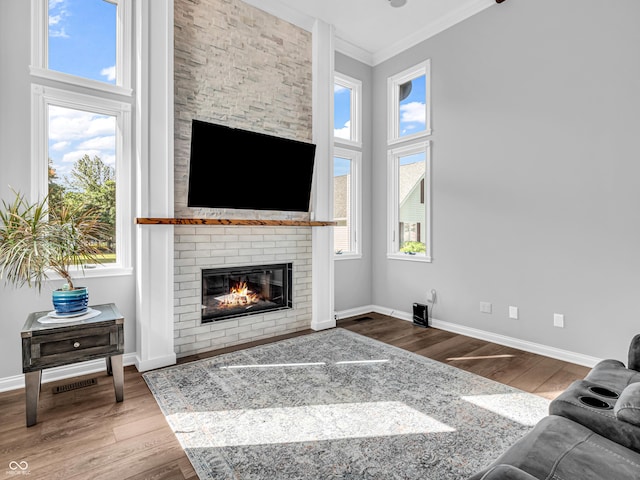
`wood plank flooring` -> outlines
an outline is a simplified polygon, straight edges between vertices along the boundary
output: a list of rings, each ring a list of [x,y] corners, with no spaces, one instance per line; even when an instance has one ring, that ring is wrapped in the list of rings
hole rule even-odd
[[[133,366],[125,367],[125,402],[115,403],[112,378],[103,373],[43,384],[38,412],[38,424],[29,428],[25,427],[25,402],[24,389],[0,393],[0,478],[16,478],[18,470],[10,470],[11,462],[28,462],[28,479],[117,480],[174,480],[197,479],[195,472],[168,425],[140,373]],[[339,321],[338,326],[552,400],[573,381],[584,377],[589,372],[588,368],[433,328],[420,328],[408,322],[373,313]],[[277,340],[312,333],[305,331],[180,359],[179,364]],[[97,385],[56,394],[51,389],[85,378],[97,378]]]

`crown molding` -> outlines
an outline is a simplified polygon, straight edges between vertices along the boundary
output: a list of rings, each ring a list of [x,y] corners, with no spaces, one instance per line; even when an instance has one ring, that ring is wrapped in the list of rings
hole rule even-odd
[[[373,61],[370,65],[375,66],[412,47],[459,23],[489,7],[496,5],[495,0],[475,0],[468,3],[462,7],[433,22],[428,24],[420,30],[406,37],[401,41],[374,53],[372,57]]]

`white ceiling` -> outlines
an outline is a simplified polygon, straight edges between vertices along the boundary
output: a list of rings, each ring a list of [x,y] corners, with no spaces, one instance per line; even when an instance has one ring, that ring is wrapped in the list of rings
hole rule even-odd
[[[391,7],[388,0],[244,0],[248,3],[308,30],[312,27],[314,20],[318,19],[334,26],[336,49],[370,65],[375,65],[469,17],[488,7],[496,4],[495,0],[408,0],[404,6],[397,8]]]

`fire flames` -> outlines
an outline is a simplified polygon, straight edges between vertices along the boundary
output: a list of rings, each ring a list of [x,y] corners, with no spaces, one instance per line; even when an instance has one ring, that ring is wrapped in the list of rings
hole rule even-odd
[[[258,295],[250,291],[246,282],[241,282],[230,288],[230,293],[226,295],[220,300],[220,304],[226,306],[232,306],[247,305],[258,302],[259,298]]]

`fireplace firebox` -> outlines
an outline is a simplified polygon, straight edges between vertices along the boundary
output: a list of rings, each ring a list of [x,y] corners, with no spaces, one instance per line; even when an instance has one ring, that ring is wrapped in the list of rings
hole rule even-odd
[[[279,264],[257,265],[206,269],[202,269],[202,319],[203,323],[277,310],[292,308],[292,263]]]

